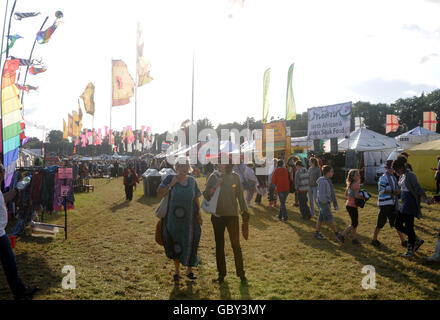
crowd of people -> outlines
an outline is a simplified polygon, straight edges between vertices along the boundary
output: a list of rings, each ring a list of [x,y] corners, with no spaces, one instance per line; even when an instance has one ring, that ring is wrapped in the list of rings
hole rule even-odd
[[[293,157],[288,160],[286,165],[283,160],[273,159],[273,163],[267,175],[256,175],[256,166],[252,163],[230,164],[219,164],[212,167],[208,177],[205,190],[201,192],[192,174],[193,169],[185,157],[179,158],[175,166],[177,176],[169,175],[158,188],[158,197],[163,198],[169,194],[168,203],[168,213],[162,222],[161,233],[167,257],[174,260],[175,268],[174,281],[180,280],[180,264],[187,267],[186,276],[190,279],[196,279],[192,268],[198,265],[197,249],[200,239],[202,222],[201,207],[199,198],[203,196],[205,202],[217,198],[216,210],[211,216],[216,246],[215,251],[219,283],[223,282],[226,275],[226,267],[224,247],[224,232],[228,231],[234,255],[236,273],[243,283],[247,283],[244,269],[243,256],[240,244],[240,231],[239,214],[243,219],[241,230],[246,240],[249,217],[249,207],[253,207],[253,197],[255,205],[261,205],[262,196],[267,195],[270,208],[280,208],[277,217],[280,221],[288,221],[287,201],[290,193],[296,196],[291,206],[298,206],[302,220],[309,220],[317,215],[314,237],[320,240],[325,239],[321,231],[323,224],[328,224],[338,242],[342,244],[349,239],[353,245],[361,245],[357,235],[359,223],[359,212],[371,196],[367,191],[361,189],[361,176],[359,170],[353,169],[348,172],[346,179],[345,195],[346,199],[345,208],[351,223],[344,230],[337,229],[332,210],[340,210],[332,180],[334,169],[328,165],[323,165],[322,160],[313,156],[304,161],[299,158]],[[414,220],[421,217],[421,203],[432,204],[436,199],[427,197],[408,161],[408,155],[404,152],[395,161],[389,160],[386,164],[386,172],[380,178],[378,184],[378,213],[376,227],[372,232],[371,245],[379,247],[378,235],[388,221],[391,227],[396,229],[401,245],[407,249],[403,257],[412,257],[424,242],[415,232]],[[439,241],[434,255],[426,260],[440,261],[440,232]]]

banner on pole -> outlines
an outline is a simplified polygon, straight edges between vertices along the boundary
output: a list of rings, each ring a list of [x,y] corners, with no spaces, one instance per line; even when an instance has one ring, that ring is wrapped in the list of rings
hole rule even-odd
[[[350,131],[352,108],[352,102],[337,104],[323,107],[319,107],[308,109],[308,135],[310,140],[336,138],[343,138],[350,135]]]

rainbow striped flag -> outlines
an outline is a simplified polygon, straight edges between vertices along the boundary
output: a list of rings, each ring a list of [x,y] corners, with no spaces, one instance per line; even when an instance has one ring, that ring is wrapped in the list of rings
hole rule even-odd
[[[5,169],[5,188],[10,185],[15,169],[21,143],[20,136],[23,132],[21,123],[24,121],[20,109],[21,111],[22,106],[19,99],[19,91],[15,84],[16,72],[18,69],[20,64],[19,60],[13,59],[5,61],[4,71],[2,77],[2,120],[3,128],[2,132],[3,142],[3,162]]]

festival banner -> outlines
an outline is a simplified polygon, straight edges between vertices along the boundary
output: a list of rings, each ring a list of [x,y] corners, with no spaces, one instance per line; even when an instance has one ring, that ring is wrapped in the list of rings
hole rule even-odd
[[[3,163],[5,170],[5,178],[4,182],[6,188],[10,185],[15,169],[18,156],[19,148],[21,144],[20,137],[23,131],[21,125],[23,118],[20,110],[22,107],[18,96],[19,92],[15,85],[16,72],[19,67],[19,60],[11,59],[5,61],[2,77],[2,94],[1,92],[2,106],[1,115],[2,121]]]
[[[73,116],[70,114],[68,114],[68,136],[70,137],[74,137],[74,132],[73,127],[74,129],[73,122]]]
[[[95,111],[94,93],[95,89],[93,83],[89,83],[86,88],[82,95],[80,97],[83,99],[85,111],[89,114],[93,116]]]
[[[119,106],[128,104],[130,102],[130,98],[134,96],[134,91],[135,83],[133,79],[129,73],[126,64],[121,60],[112,60],[112,106]]]
[[[435,112],[424,112],[423,115],[423,126],[424,128],[433,132],[436,132],[437,120],[437,116]]]
[[[293,94],[292,79],[294,64],[292,64],[289,69],[288,72],[288,82],[287,86],[286,105],[286,121],[292,120],[296,120],[296,107]]]
[[[344,138],[350,135],[352,107],[352,102],[337,104],[323,107],[319,107],[308,109],[308,135],[310,140],[314,140],[336,138]]]
[[[264,75],[263,94],[263,124],[267,123],[268,113],[269,115],[269,98],[268,94],[269,92],[270,76],[271,70],[270,68],[265,71]]]
[[[67,139],[68,137],[68,129],[65,119],[63,119],[63,139]]]
[[[143,51],[144,43],[142,35],[142,27],[140,23],[138,23],[137,28],[137,68],[138,80],[137,84],[139,88],[140,87],[152,81],[153,79],[150,75],[150,71],[151,67],[150,63],[143,56]]]

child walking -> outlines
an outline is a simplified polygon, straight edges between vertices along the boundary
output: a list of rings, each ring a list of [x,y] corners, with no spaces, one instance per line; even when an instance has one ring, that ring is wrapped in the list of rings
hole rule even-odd
[[[336,212],[339,208],[331,179],[334,175],[334,171],[331,166],[325,165],[327,166],[323,166],[323,176],[317,180],[318,186],[318,204],[319,214],[317,223],[316,227],[315,238],[322,240],[324,238],[320,231],[323,222],[329,223],[330,226],[339,242],[342,243],[344,242],[344,237],[337,231],[332,212],[331,211],[331,203],[333,203],[334,209]]]
[[[360,243],[356,237],[356,233],[358,224],[358,207],[356,203],[355,199],[363,199],[359,192],[360,190],[360,175],[359,170],[353,169],[349,171],[346,181],[346,190],[345,194],[347,198],[346,209],[350,217],[351,221],[351,225],[346,228],[342,233],[344,239],[351,231],[352,243],[358,246]]]

